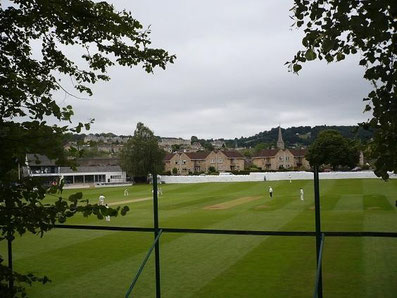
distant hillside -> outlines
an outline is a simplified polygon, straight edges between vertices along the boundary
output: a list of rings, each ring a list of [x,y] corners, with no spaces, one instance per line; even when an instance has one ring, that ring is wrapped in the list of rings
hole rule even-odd
[[[339,131],[344,136],[351,139],[359,139],[362,143],[366,143],[372,137],[373,133],[370,131],[365,130],[356,126],[327,126],[318,126],[312,127],[308,126],[292,127],[284,129],[282,128],[283,139],[287,147],[306,146],[310,145],[317,136],[320,131],[328,129],[333,129]],[[268,131],[264,131],[249,137],[242,137],[238,139],[219,139],[219,140],[225,141],[227,148],[242,147],[254,147],[260,143],[265,143],[269,146],[275,146],[278,136],[278,126]],[[65,143],[70,142],[83,142],[87,134],[67,134],[65,137]],[[198,139],[195,135],[191,138],[195,142],[200,142],[208,150],[212,150],[211,142],[215,140],[211,139]],[[102,133],[100,134],[92,134],[96,136],[113,137],[119,137],[112,133]],[[123,138],[127,136],[119,136]]]
[[[372,132],[363,129],[356,126],[317,126],[313,127],[307,126],[301,126],[299,127],[291,127],[286,129],[282,129],[283,139],[287,147],[302,146],[307,146],[312,143],[320,131],[328,129],[333,129],[338,131],[345,137],[353,139],[358,139],[365,143],[367,141],[373,136]],[[253,147],[259,143],[276,144],[278,133],[278,128],[273,128],[269,131],[264,131],[250,137],[243,137],[233,140],[225,140],[228,147],[232,147],[236,146],[236,141],[238,147]]]

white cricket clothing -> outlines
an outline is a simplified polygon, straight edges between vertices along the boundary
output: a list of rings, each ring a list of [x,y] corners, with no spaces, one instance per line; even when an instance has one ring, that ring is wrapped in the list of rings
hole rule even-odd
[[[99,205],[104,205],[105,197],[102,195],[100,195],[99,198]]]
[[[106,216],[105,219],[106,221],[110,221],[110,216]],[[107,210],[109,207],[107,204],[106,206]]]
[[[303,200],[304,200],[304,193],[303,189],[300,189],[300,199]]]

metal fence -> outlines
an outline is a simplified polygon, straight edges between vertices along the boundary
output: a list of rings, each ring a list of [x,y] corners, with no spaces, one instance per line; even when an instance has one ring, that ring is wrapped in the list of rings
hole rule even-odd
[[[314,288],[313,293],[314,298],[323,298],[322,275],[322,257],[324,245],[324,241],[326,237],[390,237],[397,238],[397,232],[339,232],[335,231],[331,232],[323,231],[321,229],[320,198],[319,191],[319,178],[318,167],[314,167],[314,184],[315,206],[315,231],[311,232],[295,231],[272,231],[250,230],[233,230],[211,229],[168,228],[159,226],[158,213],[157,175],[153,175],[153,228],[135,227],[100,226],[88,225],[55,225],[56,228],[65,229],[90,230],[122,231],[131,232],[148,232],[154,234],[154,240],[130,285],[126,292],[125,297],[129,297],[133,292],[133,290],[153,250],[155,254],[155,270],[156,298],[161,298],[161,288],[160,277],[161,273],[160,266],[160,239],[162,234],[167,233],[185,233],[206,234],[229,235],[275,236],[300,237],[316,237],[316,257],[317,263]],[[8,242],[8,258],[10,270],[12,268],[12,250],[11,241]],[[12,287],[12,281],[10,281],[10,287]]]

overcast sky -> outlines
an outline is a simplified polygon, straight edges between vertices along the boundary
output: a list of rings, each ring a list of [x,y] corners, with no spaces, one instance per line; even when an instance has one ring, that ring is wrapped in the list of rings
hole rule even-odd
[[[284,63],[292,59],[297,50],[301,49],[302,32],[290,28],[292,21],[289,17],[292,1],[267,0],[249,1],[235,0],[185,1],[113,0],[117,9],[127,9],[145,26],[151,25],[153,46],[160,47],[177,56],[176,61],[165,70],[157,69],[154,74],[148,74],[139,67],[132,69],[114,66],[109,72],[111,82],[101,82],[93,87],[94,95],[90,100],[80,100],[57,93],[59,101],[73,106],[75,111],[74,121],[86,121],[91,118],[96,118],[90,133],[109,132],[127,135],[132,134],[139,120],[153,130],[156,135],[189,138],[193,135],[203,138],[232,138],[252,135],[279,125],[283,127],[310,125],[352,125],[367,119],[371,115],[362,113],[364,106],[362,99],[370,89],[369,84],[362,78],[364,70],[357,65],[358,57],[352,57],[343,62],[328,65],[324,62],[312,62],[304,65],[299,76],[289,73]]]

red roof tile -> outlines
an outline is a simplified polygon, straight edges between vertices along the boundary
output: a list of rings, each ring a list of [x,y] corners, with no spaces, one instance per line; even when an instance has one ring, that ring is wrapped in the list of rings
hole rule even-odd
[[[205,160],[207,156],[208,156],[210,152],[198,151],[200,152],[190,152],[184,153],[192,160]]]
[[[254,158],[268,157],[275,156],[280,149],[264,149],[262,150],[257,153],[253,155],[253,159]]]
[[[306,152],[307,154],[307,149],[287,149],[295,156],[305,156]]]
[[[242,154],[240,152],[236,151],[221,151],[223,154],[230,158],[244,158]]]
[[[164,158],[165,161],[172,159],[172,157],[176,154],[172,153],[167,153]]]

